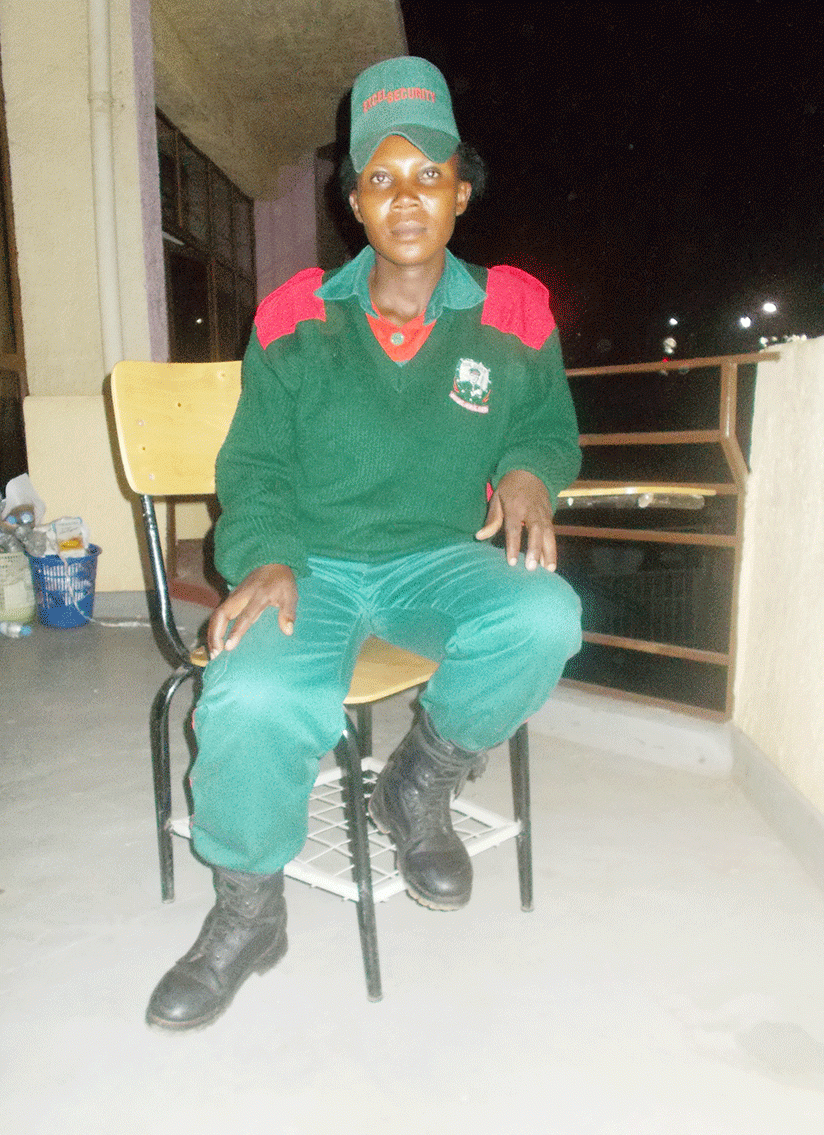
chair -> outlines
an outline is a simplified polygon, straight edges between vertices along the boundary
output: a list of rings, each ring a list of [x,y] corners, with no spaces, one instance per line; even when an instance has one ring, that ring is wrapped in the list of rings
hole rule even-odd
[[[169,709],[180,685],[196,676],[208,661],[205,647],[185,647],[175,623],[154,501],[159,498],[202,496],[213,494],[215,458],[230,424],[240,391],[240,362],[175,364],[123,361],[113,368],[111,390],[120,455],[129,487],[139,496],[157,607],[157,628],[163,646],[176,666],[157,692],[150,711],[150,737],[162,898],[165,903],[174,899],[172,835],[186,833],[187,823],[172,820],[169,732]],[[381,768],[372,756],[372,704],[426,683],[438,664],[372,637],[361,650],[346,700],[346,728],[334,752],[341,772],[322,773],[313,793],[315,840],[323,850],[345,858],[350,880],[340,881],[340,871],[319,870],[313,861],[299,858],[285,868],[286,874],[356,901],[368,997],[378,1001],[382,996],[378,955],[373,877],[375,859],[389,851],[389,842],[368,823],[365,802],[365,777]],[[510,821],[460,801],[454,803],[460,817],[468,818],[465,832],[456,824],[471,856],[510,837],[516,840],[521,909],[532,910],[533,899],[527,726],[523,724],[509,743],[515,820]],[[386,873],[376,898],[383,899],[403,887],[396,872]],[[342,820],[328,820],[330,808],[340,813]]]

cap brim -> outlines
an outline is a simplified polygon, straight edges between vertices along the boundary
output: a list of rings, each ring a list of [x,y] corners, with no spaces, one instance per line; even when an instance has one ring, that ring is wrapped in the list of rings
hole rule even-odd
[[[381,143],[387,136],[398,135],[404,137],[423,153],[432,161],[440,163],[446,162],[456,151],[459,141],[452,135],[445,132],[420,125],[395,125],[381,134],[362,141],[358,146],[351,148],[350,155],[356,172],[361,173],[370,160]]]

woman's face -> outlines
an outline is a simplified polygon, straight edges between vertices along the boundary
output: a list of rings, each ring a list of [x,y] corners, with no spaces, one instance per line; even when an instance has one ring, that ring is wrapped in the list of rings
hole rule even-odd
[[[403,137],[392,135],[384,139],[358,178],[357,185],[350,195],[350,203],[356,218],[364,227],[367,238],[377,255],[396,267],[409,267],[442,262],[445,249],[454,229],[455,220],[467,207],[471,191],[471,184],[458,178],[458,157],[454,155],[444,163],[434,162]]]

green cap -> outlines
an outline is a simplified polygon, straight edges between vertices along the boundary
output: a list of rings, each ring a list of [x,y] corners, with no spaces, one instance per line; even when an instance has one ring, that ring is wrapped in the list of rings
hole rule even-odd
[[[417,147],[432,161],[445,162],[453,155],[460,141],[453,114],[450,94],[444,77],[434,65],[422,58],[405,56],[386,60],[372,66],[360,74],[353,85],[351,103],[350,155],[356,172],[362,171],[382,141],[390,135],[400,135]]]

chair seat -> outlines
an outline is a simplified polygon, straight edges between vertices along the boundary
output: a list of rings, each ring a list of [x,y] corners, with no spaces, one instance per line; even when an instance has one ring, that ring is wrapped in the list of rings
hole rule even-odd
[[[356,705],[373,702],[424,684],[431,678],[437,668],[437,663],[409,651],[392,645],[375,637],[369,637],[361,648],[345,704]]]
[[[344,705],[359,705],[374,702],[426,683],[437,669],[437,663],[404,649],[392,645],[371,635],[362,646]],[[191,664],[202,669],[208,663],[208,650],[203,644],[190,651]]]

